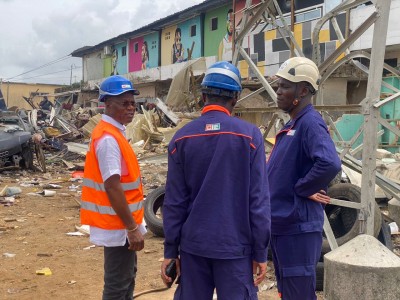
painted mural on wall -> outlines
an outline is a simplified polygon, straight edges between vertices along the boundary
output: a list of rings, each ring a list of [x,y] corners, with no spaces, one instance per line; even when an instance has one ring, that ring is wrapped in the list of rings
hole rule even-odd
[[[141,55],[141,69],[144,70],[148,69],[149,67],[149,58],[150,58],[148,46],[147,41],[143,41]]]
[[[117,70],[118,55],[118,51],[117,49],[113,47],[111,59],[111,71],[110,76],[113,75],[119,75],[118,71]]]
[[[172,63],[178,63],[188,60],[186,59],[185,58],[185,51],[184,47],[182,43],[182,34],[180,26],[175,29],[174,38],[174,42],[172,46]]]
[[[226,14],[226,18],[225,25],[226,32],[220,43],[218,53],[218,60],[231,61],[232,61],[232,40],[234,29],[234,16],[233,9],[229,8]]]
[[[113,75],[127,74],[126,64],[127,60],[126,50],[127,46],[126,43],[117,44],[117,45],[110,46],[109,52],[105,53],[103,69],[103,76],[106,77]]]
[[[121,74],[126,74],[127,72],[127,43],[121,43],[114,46],[114,49],[112,57],[113,67],[113,73],[114,75]]]
[[[187,61],[189,58],[193,59],[201,57],[201,24],[199,16],[186,21],[164,29],[162,32],[161,45],[162,52],[161,59],[161,65],[166,65],[179,63]]]
[[[235,13],[231,4],[206,12],[202,23],[200,15],[163,29],[161,32],[156,32],[143,36],[130,39],[127,45],[123,43],[114,46],[111,54],[104,58],[104,77],[114,74],[123,74],[180,63],[203,56],[216,56],[218,60],[232,61],[232,40],[234,32],[238,32],[242,24],[242,19],[246,0],[238,0],[235,4]],[[280,64],[291,56],[290,47],[277,29],[271,25],[262,22],[252,28],[243,40],[242,46],[264,76],[270,76],[275,74]],[[312,45],[311,36],[316,23],[323,15],[325,8],[324,0],[315,0],[305,1],[295,0],[296,8],[301,11],[296,11],[295,18],[294,34],[296,41],[307,58],[312,56]],[[333,52],[340,44],[331,24],[327,23],[322,27],[319,40],[322,60]],[[243,57],[239,57],[239,68],[243,78],[254,77]],[[286,22],[290,24],[290,9],[286,0],[277,0],[285,15]],[[345,15],[338,15],[337,20],[343,34],[345,29]],[[260,3],[260,0],[253,0],[251,4],[255,6]]]
[[[129,42],[129,72],[132,72],[149,69],[150,68],[158,67],[159,55],[159,37],[158,39],[159,33],[157,32],[148,35],[132,39]]]
[[[226,6],[222,7],[209,11],[205,13],[204,22],[204,56],[217,56],[218,59],[222,56],[219,53],[221,49],[221,44],[223,40],[227,33],[227,17],[229,10],[233,11],[231,4]]]
[[[277,29],[263,22],[254,27],[243,40],[242,46],[264,76],[270,76],[275,75],[280,65],[291,56],[291,51],[284,38]],[[324,0],[319,0],[301,1],[295,0],[296,10],[302,10],[295,14],[294,36],[297,43],[306,57],[311,58],[312,54],[312,32],[318,19],[323,16],[323,10]],[[320,47],[322,60],[333,52],[340,44],[333,28],[331,24],[328,22],[324,24],[320,33]],[[240,27],[243,13],[242,13],[246,0],[241,0],[236,3],[235,27],[237,31]],[[241,59],[238,64],[242,77],[246,78],[250,77],[254,77],[245,60]],[[277,0],[284,14],[286,13],[285,18],[287,23],[290,24],[290,8],[285,0]],[[337,16],[338,23],[343,35],[345,30],[345,14]],[[253,5],[259,2],[258,0],[252,0]],[[290,37],[286,36],[287,40]]]

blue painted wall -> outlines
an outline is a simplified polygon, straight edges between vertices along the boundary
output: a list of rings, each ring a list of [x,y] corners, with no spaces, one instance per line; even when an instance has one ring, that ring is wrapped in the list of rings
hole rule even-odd
[[[192,54],[192,59],[201,57],[202,56],[201,51],[202,46],[201,45],[202,41],[201,40],[201,29],[202,31],[200,20],[200,16],[198,16],[194,18],[181,23],[177,25],[177,26],[181,28],[182,34],[182,42],[185,49],[186,54],[185,58],[187,58],[187,48],[191,49],[192,43],[195,42]],[[191,33],[191,26],[194,26],[192,25],[196,26],[196,35],[191,37],[190,35]]]
[[[160,33],[157,32],[144,36],[144,42],[145,40],[148,46],[149,56],[149,58],[148,67],[151,68],[158,67],[159,57],[159,34]]]
[[[116,51],[117,49],[118,57],[116,66],[118,74],[124,74],[128,73],[127,68],[127,43],[122,43],[115,45],[115,47]],[[122,56],[122,49],[124,46],[126,50],[125,52],[125,56]]]

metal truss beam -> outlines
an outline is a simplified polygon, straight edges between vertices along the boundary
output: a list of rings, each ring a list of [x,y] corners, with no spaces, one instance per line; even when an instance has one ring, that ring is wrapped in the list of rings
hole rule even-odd
[[[342,12],[346,12],[368,1],[369,0],[346,0],[320,19],[317,23],[312,34],[313,40],[313,59],[319,67],[322,77],[322,83],[326,81],[332,73],[345,63],[350,62],[368,75],[368,84],[367,95],[360,105],[348,105],[341,107],[335,107],[334,110],[361,112],[364,116],[365,123],[356,133],[349,142],[345,142],[336,128],[334,123],[328,119],[329,124],[339,138],[340,149],[338,153],[342,160],[343,164],[351,167],[362,173],[362,202],[353,207],[360,210],[359,220],[361,223],[359,228],[365,228],[365,233],[373,235],[375,195],[375,182],[386,192],[400,199],[400,186],[387,179],[376,171],[376,159],[377,138],[383,131],[378,132],[378,123],[380,123],[399,136],[400,131],[379,115],[379,107],[400,97],[400,90],[382,81],[382,71],[384,67],[394,74],[400,75],[399,71],[383,63],[384,59],[390,4],[389,0],[374,0],[375,10],[349,37],[344,38],[340,30],[335,17]],[[276,93],[250,58],[242,46],[243,39],[254,26],[258,26],[261,18],[266,24],[273,24],[284,38],[289,37],[285,42],[291,42],[295,47],[296,55],[303,56],[301,48],[296,42],[294,35],[285,21],[276,0],[261,1],[258,6],[251,8],[251,0],[247,0],[240,29],[235,40],[233,63],[237,65],[240,54],[263,86],[257,93],[265,89],[276,104]],[[341,44],[334,52],[321,63],[319,49],[319,34],[322,27],[327,21],[331,22]],[[364,51],[349,52],[349,47],[373,25],[374,27],[371,54]],[[386,86],[398,93],[379,103],[381,85]],[[332,248],[338,247],[328,221],[324,229]],[[263,109],[235,109],[235,111],[246,112],[278,112],[277,107],[270,107]],[[357,57],[364,57],[370,59],[370,69],[355,60]],[[352,146],[363,132],[363,144],[355,149],[351,150]],[[362,150],[362,164],[351,155]],[[343,206],[348,206],[348,204],[334,198],[332,204]],[[329,111],[332,107],[322,105],[315,108],[322,111]],[[271,120],[263,136],[267,136],[274,124]],[[278,19],[284,25],[278,27]],[[344,58],[338,58],[344,53]]]

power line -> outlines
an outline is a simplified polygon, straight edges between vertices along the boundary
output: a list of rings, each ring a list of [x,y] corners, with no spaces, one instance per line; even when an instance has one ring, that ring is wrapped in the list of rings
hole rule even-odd
[[[62,61],[67,59],[71,57],[70,53],[69,55],[64,56],[53,61],[47,63],[41,66],[37,67],[33,69],[20,74],[6,79],[4,80],[8,81],[14,78],[19,77],[26,74],[42,68],[44,68],[51,65]]]
[[[49,73],[33,76],[31,77],[18,79],[17,82],[18,80],[22,81],[20,80],[25,80],[35,78],[44,76],[58,73],[69,71],[72,69],[70,68],[62,70]],[[73,69],[72,67],[73,70],[83,68],[80,66],[76,67],[76,65]]]

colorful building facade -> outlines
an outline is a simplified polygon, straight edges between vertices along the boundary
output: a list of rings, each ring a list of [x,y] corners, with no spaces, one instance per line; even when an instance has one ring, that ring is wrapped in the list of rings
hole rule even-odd
[[[188,60],[190,50],[191,52],[191,59],[195,59],[202,56],[202,46],[203,42],[202,35],[202,27],[201,16],[199,15],[186,21],[175,24],[162,30],[161,39],[161,64],[162,66],[184,62]]]
[[[129,72],[139,71],[157,67],[159,66],[159,48],[160,50],[159,41],[159,32],[155,32],[146,35],[129,40]]]
[[[212,58],[209,62],[221,60],[232,60],[232,36],[243,26],[242,21],[246,0],[238,0],[234,3],[228,0],[209,0],[150,24],[140,29],[119,36],[96,46],[85,50],[85,53],[99,51],[99,47],[104,47],[103,64],[103,77],[113,74],[125,75],[139,73],[141,78],[150,78],[156,80],[164,78],[163,74],[170,74],[171,78],[179,69],[177,65],[189,59],[189,51],[192,51],[190,58],[195,59],[201,57]],[[277,72],[279,65],[292,55],[290,47],[282,33],[275,27],[262,20],[247,33],[243,40],[242,46],[264,76],[272,76]],[[294,38],[305,56],[311,58],[313,45],[312,33],[319,20],[330,10],[341,2],[340,0],[313,0],[305,1],[295,0],[294,29]],[[331,23],[326,21],[319,35],[319,45],[322,61],[340,46],[339,39]],[[244,59],[240,56],[238,65],[243,79],[255,77]],[[291,24],[290,8],[286,0],[277,0],[284,15],[286,24]],[[335,17],[343,36],[346,36],[346,13]],[[252,8],[261,5],[260,0],[252,0]],[[84,80],[94,78],[89,74],[84,74]],[[278,20],[278,25],[282,26],[282,20]],[[171,73],[165,70],[171,68]],[[92,63],[99,61],[92,59]]]

